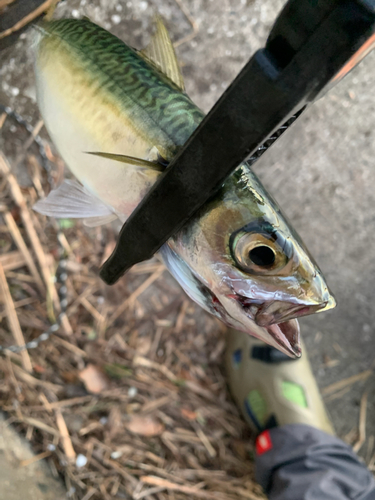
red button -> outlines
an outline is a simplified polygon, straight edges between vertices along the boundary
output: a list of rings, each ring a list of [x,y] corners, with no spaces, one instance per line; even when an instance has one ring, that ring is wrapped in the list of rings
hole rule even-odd
[[[265,431],[259,435],[256,441],[256,451],[257,455],[261,455],[267,452],[273,448],[272,441],[271,442],[270,432],[267,430]]]

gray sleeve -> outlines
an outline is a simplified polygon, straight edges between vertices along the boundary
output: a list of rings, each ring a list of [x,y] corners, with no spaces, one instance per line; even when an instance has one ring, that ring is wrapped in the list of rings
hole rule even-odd
[[[256,477],[270,500],[375,500],[375,481],[373,476],[355,454],[350,447],[339,439],[307,425],[295,424],[272,429],[261,434],[257,440]]]

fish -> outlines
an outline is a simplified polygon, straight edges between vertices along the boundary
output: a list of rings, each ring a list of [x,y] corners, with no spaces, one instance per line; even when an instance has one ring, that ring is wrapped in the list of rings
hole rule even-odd
[[[45,125],[54,144],[75,178],[66,180],[45,198],[38,201],[34,207],[37,212],[54,217],[81,218],[91,227],[118,219],[124,223],[204,118],[204,114],[186,94],[182,75],[170,37],[162,19],[157,17],[155,32],[146,48],[138,51],[88,19],[62,19],[45,22],[37,27],[34,45],[37,100]],[[204,205],[192,219],[160,248],[160,254],[167,268],[193,301],[231,327],[249,334],[275,347],[290,357],[301,356],[299,317],[328,310],[335,306],[335,300],[320,270],[300,238],[248,164],[244,161],[229,177],[215,196]]]

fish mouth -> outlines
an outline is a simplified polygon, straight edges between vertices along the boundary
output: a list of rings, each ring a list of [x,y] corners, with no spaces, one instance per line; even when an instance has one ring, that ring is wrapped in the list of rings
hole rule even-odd
[[[236,299],[240,304],[246,315],[256,323],[256,325],[266,330],[272,340],[270,342],[264,338],[260,339],[270,343],[292,357],[300,357],[302,353],[300,341],[300,330],[297,318],[331,309],[336,305],[335,299],[329,294],[326,300],[320,303],[314,303],[292,304],[287,302],[273,301],[257,304],[245,297],[237,295]],[[260,337],[257,333],[253,332],[255,336]]]
[[[313,314],[320,312],[326,311],[335,307],[336,302],[332,295],[329,294],[325,299],[320,302],[304,302],[295,304],[286,302],[273,301],[269,302],[265,302],[258,307],[254,316],[253,317],[254,321],[260,326],[265,327],[275,324],[286,322],[290,320]],[[254,308],[252,308],[252,309],[254,313]]]
[[[300,341],[300,330],[298,321],[296,319],[292,319],[286,321],[282,323],[275,323],[269,326],[264,327],[277,344],[276,348],[277,347],[281,350],[285,352],[286,351],[289,356],[298,358],[301,357],[302,351]]]
[[[261,338],[261,340],[273,345],[280,350],[292,357],[301,357],[302,351],[300,341],[300,330],[298,321],[293,317],[280,319],[279,321],[274,317],[270,318],[264,316],[264,312],[270,307],[272,303],[257,304],[245,297],[237,295],[236,299],[240,304],[247,317],[251,319],[268,333],[270,339]],[[295,308],[291,312],[290,304],[281,304],[287,309],[292,315]],[[260,338],[258,332],[252,332],[253,335]]]

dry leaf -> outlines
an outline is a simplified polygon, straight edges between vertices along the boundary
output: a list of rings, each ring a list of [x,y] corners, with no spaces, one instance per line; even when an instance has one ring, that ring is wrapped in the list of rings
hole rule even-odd
[[[73,370],[69,370],[71,371],[65,371],[61,373],[61,376],[65,383],[72,384],[77,384],[78,380],[77,371]]]
[[[86,390],[94,394],[98,394],[102,392],[108,388],[109,384],[108,378],[106,376],[100,368],[92,364],[88,364],[86,368],[79,373],[80,380],[84,383]]]
[[[136,349],[137,355],[144,356],[146,356],[149,351],[150,351],[152,343],[151,339],[148,337],[142,337],[137,339]]]
[[[46,371],[45,367],[37,364],[34,364],[33,367],[34,372],[40,374],[44,374]]]
[[[196,420],[197,416],[197,413],[186,408],[181,408],[181,412],[182,416],[189,420]]]
[[[111,440],[115,438],[118,434],[123,433],[122,415],[121,411],[119,407],[116,406],[111,409],[108,417],[108,421],[107,426],[109,430],[108,433],[109,433],[109,437]]]
[[[161,434],[164,430],[164,426],[158,421],[149,416],[133,415],[129,421],[125,425],[128,430],[136,434],[148,437],[156,436]]]

